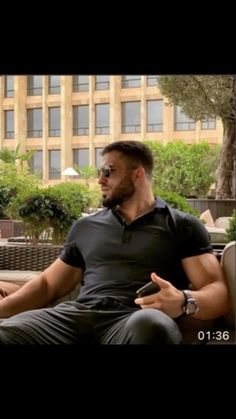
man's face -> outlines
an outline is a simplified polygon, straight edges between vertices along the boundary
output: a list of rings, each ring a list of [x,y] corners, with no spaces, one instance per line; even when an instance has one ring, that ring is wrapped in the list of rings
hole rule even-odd
[[[132,174],[136,167],[131,168],[120,152],[115,151],[111,151],[103,156],[103,162],[98,182],[101,186],[102,196],[102,202],[103,206],[108,207],[113,207],[117,205],[120,205],[126,201],[133,196],[135,191],[135,187]]]

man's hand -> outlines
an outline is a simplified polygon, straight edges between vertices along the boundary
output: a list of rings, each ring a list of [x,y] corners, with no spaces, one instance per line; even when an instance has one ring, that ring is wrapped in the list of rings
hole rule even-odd
[[[160,291],[157,292],[151,295],[135,299],[135,303],[139,305],[143,308],[155,308],[160,310],[172,318],[176,318],[182,314],[182,308],[184,304],[184,297],[183,292],[174,287],[170,282],[165,280],[158,276],[154,273],[151,274],[151,279],[160,287]]]
[[[0,289],[0,300],[7,296],[8,295],[6,291],[1,288]]]
[[[0,300],[6,297],[16,291],[20,288],[20,285],[19,285],[5,281],[0,281]]]

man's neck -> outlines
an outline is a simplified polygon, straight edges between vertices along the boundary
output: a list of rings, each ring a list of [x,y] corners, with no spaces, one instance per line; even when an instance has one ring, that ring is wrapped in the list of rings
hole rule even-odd
[[[120,205],[117,206],[116,209],[122,217],[130,223],[131,222],[147,213],[151,212],[155,207],[155,198],[152,196],[147,199],[143,199],[139,201],[133,202],[133,203],[129,201]]]

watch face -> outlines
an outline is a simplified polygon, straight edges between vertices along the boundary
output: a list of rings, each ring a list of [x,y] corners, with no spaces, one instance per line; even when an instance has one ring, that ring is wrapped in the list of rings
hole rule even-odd
[[[185,311],[186,315],[189,315],[194,314],[198,311],[198,307],[196,302],[195,299],[192,299],[192,301],[189,300],[186,306]]]
[[[196,299],[194,298],[189,290],[182,290],[184,294],[186,303],[183,307],[183,312],[187,315],[195,314],[199,309]]]

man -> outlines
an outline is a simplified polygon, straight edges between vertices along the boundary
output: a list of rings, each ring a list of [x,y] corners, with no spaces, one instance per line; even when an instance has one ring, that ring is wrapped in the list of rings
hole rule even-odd
[[[117,141],[106,146],[103,151],[103,163],[99,177],[104,209],[92,215],[80,219],[72,226],[60,257],[36,278],[25,285],[20,290],[0,300],[0,317],[10,317],[0,324],[0,343],[80,344],[89,343],[114,344],[177,344],[182,342],[181,326],[185,318],[192,318],[192,322],[214,319],[224,314],[229,308],[228,295],[223,273],[217,260],[213,254],[207,231],[200,221],[196,218],[171,208],[163,201],[153,196],[152,185],[153,157],[148,147],[137,141]],[[54,300],[70,292],[80,282],[82,286],[77,300],[59,304],[55,307],[46,307]],[[160,287],[160,291],[147,296],[137,298],[136,290],[151,280]]]

